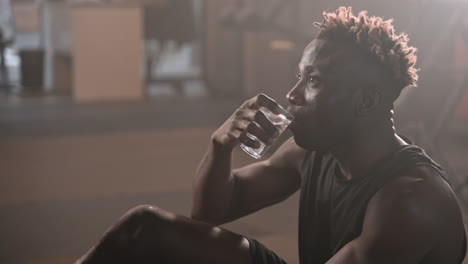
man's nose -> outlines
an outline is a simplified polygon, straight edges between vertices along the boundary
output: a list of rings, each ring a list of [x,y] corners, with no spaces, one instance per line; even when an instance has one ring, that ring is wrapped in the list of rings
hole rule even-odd
[[[297,83],[287,94],[286,97],[287,101],[292,105],[303,105],[304,103],[303,89],[300,84],[301,83]]]

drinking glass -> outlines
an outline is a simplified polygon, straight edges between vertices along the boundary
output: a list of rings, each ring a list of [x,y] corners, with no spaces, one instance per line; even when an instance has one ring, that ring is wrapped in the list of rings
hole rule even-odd
[[[293,120],[293,116],[286,110],[283,107],[279,106],[280,114],[277,115],[273,113],[265,107],[260,107],[259,111],[263,112],[269,121],[277,128],[278,132],[274,138],[268,143],[263,142],[253,135],[249,133],[246,134],[247,137],[260,143],[260,147],[255,149],[250,147],[243,144],[240,145],[241,149],[251,156],[256,159],[260,159],[274,143],[279,137],[287,128]]]

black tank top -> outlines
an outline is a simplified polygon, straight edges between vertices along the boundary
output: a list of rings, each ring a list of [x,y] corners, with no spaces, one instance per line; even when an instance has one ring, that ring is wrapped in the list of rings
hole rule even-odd
[[[329,154],[312,151],[307,152],[302,167],[302,182],[300,199],[299,222],[299,255],[301,264],[324,264],[346,244],[358,237],[361,233],[366,209],[369,201],[386,183],[401,176],[403,172],[413,167],[423,165],[433,167],[448,182],[447,178],[441,167],[425,154],[422,149],[414,145],[407,145],[401,147],[376,165],[366,177],[344,182],[335,177],[335,169],[338,162]]]

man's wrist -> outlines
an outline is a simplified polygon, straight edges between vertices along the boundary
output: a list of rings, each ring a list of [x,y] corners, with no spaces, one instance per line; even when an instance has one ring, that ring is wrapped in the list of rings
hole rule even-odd
[[[217,155],[231,155],[234,148],[235,147],[227,146],[219,142],[215,137],[212,137],[210,147],[214,154]]]

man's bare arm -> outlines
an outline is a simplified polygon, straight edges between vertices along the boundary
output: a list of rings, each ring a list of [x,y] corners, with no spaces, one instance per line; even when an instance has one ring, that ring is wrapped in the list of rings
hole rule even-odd
[[[297,146],[292,136],[267,160],[234,170],[233,175],[235,186],[235,192],[230,203],[229,210],[226,221],[231,221],[282,201],[289,197],[300,188],[301,181],[300,168],[305,155],[305,150]]]
[[[208,207],[210,211],[199,215],[200,209],[195,207],[192,210],[192,218],[218,225],[234,220],[251,213],[284,200],[298,190],[301,181],[299,169],[305,154],[305,150],[297,146],[291,137],[268,159],[239,168],[230,171],[230,154],[216,152],[214,149],[206,154],[204,162],[208,162],[212,164],[211,170],[229,174],[228,180],[224,182],[222,176],[210,182],[212,191],[217,193],[211,197],[223,197],[220,199],[213,199],[205,202],[212,202],[213,204]],[[194,200],[200,195],[194,187]],[[194,201],[194,206],[198,205]],[[225,186],[221,189],[219,186]]]
[[[259,108],[265,107],[274,113],[280,112],[278,105],[274,100],[263,94],[260,94],[250,99],[245,101],[212,135],[208,150],[200,164],[193,181],[193,193],[192,218],[214,224],[219,224],[224,222],[227,216],[229,208],[235,189],[235,178],[232,173],[231,162],[233,149],[240,144],[255,148],[259,147],[260,143],[247,136],[248,132],[264,142],[268,142],[273,137],[277,130]]]
[[[423,258],[440,243],[444,236],[458,236],[461,242],[463,234],[454,230],[462,225],[458,217],[458,205],[450,188],[431,183],[424,172],[413,172],[421,175],[421,177],[402,177],[380,190],[369,203],[364,222],[362,234],[356,239],[344,246],[327,264],[372,264],[376,263],[383,264],[415,264],[420,263]],[[440,177],[438,174],[433,177]]]

